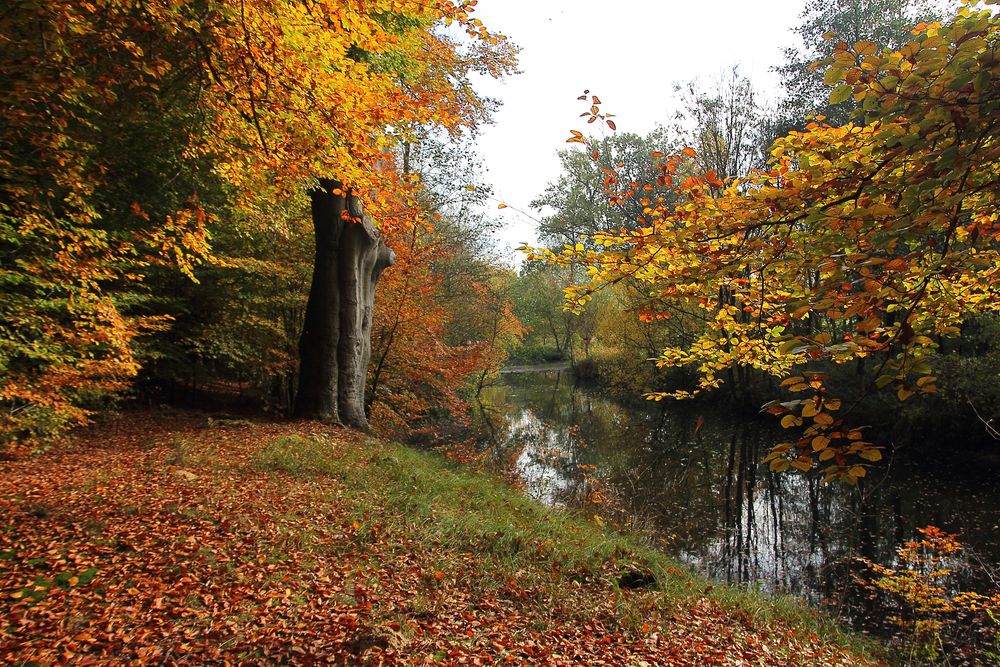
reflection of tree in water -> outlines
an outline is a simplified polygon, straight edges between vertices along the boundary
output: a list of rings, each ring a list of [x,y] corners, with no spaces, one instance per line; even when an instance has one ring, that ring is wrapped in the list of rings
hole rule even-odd
[[[478,411],[480,432],[486,435],[494,469],[519,478],[529,495],[548,504],[562,506],[577,506],[587,495],[585,476],[580,474],[580,467],[593,464],[579,426],[581,416],[589,410],[589,397],[575,389],[572,378],[566,370],[555,370],[544,374],[544,382],[537,382],[538,373],[520,374],[484,392]]]
[[[764,589],[802,594],[815,602],[825,600],[857,609],[857,594],[841,590],[850,580],[855,555],[886,563],[892,562],[895,546],[913,537],[916,527],[931,524],[959,533],[990,562],[998,561],[997,520],[1000,501],[992,491],[995,469],[979,477],[960,470],[955,478],[942,477],[946,472],[919,466],[883,468],[858,488],[820,484],[816,478],[772,473],[759,463],[763,454],[782,434],[772,423],[696,404],[670,403],[624,406],[577,387],[568,372],[506,374],[504,383],[484,393],[481,415],[496,469],[515,472],[532,496],[553,505],[578,506],[588,499],[587,467],[592,465],[614,501],[608,510],[613,518],[627,522],[705,574],[727,582],[760,584]]]
[[[629,512],[641,519],[651,533],[682,558],[710,576],[729,582],[762,582],[768,588],[795,592],[810,587],[819,567],[829,559],[831,533],[838,522],[831,494],[809,478],[775,475],[759,465],[762,453],[773,443],[774,431],[755,421],[737,421],[714,414],[703,414],[704,426],[699,429],[695,411],[677,411],[673,405],[664,405],[647,425],[646,433],[634,433],[630,441],[621,443],[613,459],[601,461],[610,486],[624,490]]]

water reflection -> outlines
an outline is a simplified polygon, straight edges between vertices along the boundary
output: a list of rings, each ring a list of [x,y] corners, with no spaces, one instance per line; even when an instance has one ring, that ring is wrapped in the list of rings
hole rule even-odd
[[[841,605],[855,555],[891,564],[897,545],[915,536],[915,528],[930,524],[962,534],[964,542],[990,563],[999,562],[1000,546],[997,541],[1000,501],[994,492],[996,471],[974,466],[934,467],[896,463],[873,473],[860,488],[820,484],[817,479],[791,474],[775,475],[759,463],[764,452],[781,437],[780,428],[769,422],[684,403],[622,405],[598,393],[577,387],[569,370],[506,373],[501,383],[484,391],[479,420],[489,440],[493,466],[519,476],[528,494],[550,505],[585,507],[641,531],[664,548],[707,575],[731,583],[753,583],[769,590],[798,594],[816,602]]]

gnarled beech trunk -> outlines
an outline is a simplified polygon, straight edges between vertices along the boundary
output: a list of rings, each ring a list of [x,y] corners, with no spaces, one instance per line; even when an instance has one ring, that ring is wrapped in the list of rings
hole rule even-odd
[[[394,262],[395,257],[363,210],[360,200],[351,193],[334,194],[333,190],[344,191],[342,183],[329,179],[320,179],[319,187],[310,192],[312,219],[314,224],[316,249],[312,281],[299,348],[300,356],[299,385],[293,412],[297,417],[347,425],[363,429],[368,428],[364,399],[367,371],[371,353],[370,337],[375,286],[383,270]]]

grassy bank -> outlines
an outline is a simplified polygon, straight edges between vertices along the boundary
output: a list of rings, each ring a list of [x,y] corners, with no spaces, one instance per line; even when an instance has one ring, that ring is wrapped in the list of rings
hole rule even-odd
[[[46,664],[110,659],[158,662],[400,664],[434,662],[449,664],[863,664],[878,658],[869,644],[839,630],[799,604],[708,583],[633,540],[578,517],[539,506],[501,482],[452,464],[439,456],[316,424],[217,423],[189,414],[131,416],[93,429],[48,453],[0,464],[0,584],[3,588],[1,654],[14,664]],[[623,579],[656,579],[652,588],[622,589]]]

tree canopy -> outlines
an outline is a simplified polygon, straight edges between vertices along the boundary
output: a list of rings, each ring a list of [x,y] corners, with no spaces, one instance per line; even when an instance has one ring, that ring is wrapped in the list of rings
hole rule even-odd
[[[850,99],[835,103],[829,101],[829,92],[821,71],[812,64],[832,56],[837,41],[852,44],[864,40],[873,42],[883,47],[895,49],[911,40],[910,28],[921,21],[931,21],[936,18],[933,3],[922,0],[827,0],[812,0],[804,4],[801,16],[801,22],[794,30],[802,43],[784,50],[785,62],[774,69],[780,74],[784,93],[777,124],[786,128],[803,129],[807,115],[824,115],[830,124],[842,124],[849,120],[854,107]],[[836,35],[836,39],[827,39],[831,35]]]
[[[852,481],[865,475],[867,463],[881,458],[880,450],[843,416],[850,407],[826,392],[823,373],[798,370],[825,361],[841,364],[868,356],[876,360],[866,387],[892,386],[901,400],[936,389],[928,360],[944,337],[958,333],[963,321],[976,313],[995,312],[1000,301],[997,273],[1000,257],[1000,223],[997,216],[1000,87],[997,83],[1000,22],[989,10],[969,2],[949,22],[917,24],[910,41],[895,51],[870,41],[836,42],[824,63],[831,104],[850,99],[858,106],[849,123],[835,127],[819,119],[776,140],[768,167],[725,182],[715,173],[682,177],[686,163],[697,155],[691,147],[660,162],[659,184],[674,187],[682,200],[674,206],[663,196],[649,196],[653,183],[635,193],[644,206],[641,227],[591,235],[589,246],[570,244],[559,250],[535,250],[532,256],[586,267],[591,282],[567,289],[570,305],[583,308],[594,290],[625,280],[640,281],[651,298],[643,318],[670,318],[673,305],[697,307],[707,325],[692,345],[664,349],[659,365],[693,365],[700,374],[697,392],[720,386],[727,369],[744,366],[787,378],[783,384],[801,397],[768,406],[787,426],[801,429],[796,441],[778,445],[769,458],[774,469],[824,467],[828,477]]]
[[[503,36],[491,34],[472,14],[476,1],[375,0],[355,3],[236,0],[134,3],[112,0],[89,3],[62,1],[19,4],[0,15],[0,67],[6,120],[0,129],[0,252],[5,298],[0,309],[0,400],[5,405],[2,429],[8,435],[39,433],[82,420],[101,397],[120,391],[141,368],[140,335],[167,327],[170,318],[141,285],[157,270],[177,271],[195,279],[195,268],[213,260],[212,239],[225,226],[287,227],[287,219],[274,202],[301,199],[316,178],[333,176],[368,203],[368,211],[389,236],[416,223],[418,184],[396,168],[395,149],[421,127],[438,126],[454,133],[474,126],[487,115],[492,103],[473,92],[469,77],[473,71],[497,76],[513,69],[514,51]]]

